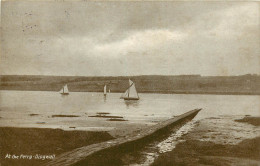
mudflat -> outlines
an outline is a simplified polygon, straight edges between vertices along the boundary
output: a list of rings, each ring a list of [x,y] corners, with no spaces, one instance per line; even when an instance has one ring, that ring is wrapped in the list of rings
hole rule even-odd
[[[260,126],[260,117],[257,117],[247,116],[241,119],[237,119],[234,121],[238,122],[242,122],[251,124],[255,126]]]
[[[196,129],[184,136],[183,139],[187,141],[178,143],[175,148],[171,151],[161,154],[155,161],[151,166],[158,166],[162,165],[167,166],[177,165],[188,166],[207,165],[222,166],[229,166],[233,165],[240,166],[256,166],[260,165],[260,136],[256,132],[259,130],[251,130],[258,128],[259,121],[259,117],[245,116],[244,118],[232,120],[226,120],[223,118],[210,118],[199,121],[198,120]],[[218,128],[219,126],[221,130],[221,122],[225,126],[229,125],[235,127],[226,127],[227,131],[219,130],[223,133],[218,133]],[[246,132],[249,134],[242,137],[236,134],[235,132],[241,133]],[[215,125],[210,126],[209,123],[214,123],[214,121],[219,121],[217,126]],[[234,128],[240,129],[240,132],[234,130]],[[223,123],[224,120],[229,123]],[[242,131],[243,128],[246,131]],[[229,135],[228,133],[233,133]],[[240,123],[237,122],[244,122]],[[229,140],[230,142],[226,141]]]
[[[153,166],[158,166],[162,165],[166,166],[179,165],[187,166],[208,165],[222,166],[225,165],[234,165],[255,166],[260,164],[260,137],[249,139],[245,140],[240,143],[236,145],[227,145],[217,144],[212,142],[208,142],[196,140],[189,140],[183,143],[179,143],[173,151],[164,154],[158,157],[152,165]]]

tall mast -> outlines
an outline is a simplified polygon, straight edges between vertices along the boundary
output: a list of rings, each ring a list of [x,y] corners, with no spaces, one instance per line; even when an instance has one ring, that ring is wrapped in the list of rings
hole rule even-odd
[[[132,85],[131,85],[130,81],[131,81],[129,78],[129,82],[128,95],[128,99],[130,94],[130,89]]]
[[[107,92],[106,88],[106,84],[104,87],[104,94],[105,96]]]

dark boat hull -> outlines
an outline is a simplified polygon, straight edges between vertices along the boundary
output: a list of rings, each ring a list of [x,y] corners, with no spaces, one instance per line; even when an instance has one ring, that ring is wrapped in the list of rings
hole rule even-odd
[[[69,93],[59,93],[62,95],[69,95]]]
[[[139,100],[139,98],[124,98],[124,100]]]

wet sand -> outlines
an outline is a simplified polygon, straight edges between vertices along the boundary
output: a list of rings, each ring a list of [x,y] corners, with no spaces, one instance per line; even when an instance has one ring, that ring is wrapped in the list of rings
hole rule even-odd
[[[193,130],[179,138],[178,139],[187,141],[180,141],[171,152],[162,152],[152,165],[221,165],[259,165],[260,161],[260,137],[255,137],[259,132],[259,127],[248,124],[257,119],[256,117],[227,117],[221,116],[219,117],[211,117],[198,121],[193,124]],[[109,132],[73,131],[66,131],[59,129],[24,128],[0,127],[0,136],[5,135],[5,137],[1,137],[1,158],[3,160],[6,154],[14,154],[18,155],[23,154],[34,154],[49,155],[53,154],[57,155],[76,148],[112,139],[119,136],[125,135],[133,131],[138,131],[138,126],[134,125],[131,127],[123,122],[114,122],[121,127]],[[123,152],[123,156],[116,156],[122,162],[116,163],[109,163],[112,165],[121,165],[122,163],[140,163],[136,165],[140,165],[146,160],[144,155],[142,155],[142,150],[138,150],[134,152],[128,153]],[[46,160],[14,160],[6,159],[2,161],[2,165],[38,165],[41,163],[46,162]],[[248,119],[243,123],[238,121],[245,118]],[[174,139],[169,141],[173,144],[176,140]],[[227,128],[226,126],[232,126],[233,128]],[[228,135],[232,129],[232,135]],[[238,136],[235,132],[242,134]],[[139,126],[140,129],[146,126]],[[165,150],[162,146],[161,150]]]
[[[205,119],[198,121],[194,130],[190,132],[186,135],[181,138],[183,141],[177,144],[175,148],[172,151],[160,154],[159,156],[151,166],[158,166],[162,165],[167,166],[177,165],[190,166],[204,165],[225,166],[233,165],[238,166],[256,166],[260,165],[260,138],[259,127],[250,124],[255,124],[259,123],[259,118],[255,117],[243,117],[238,120],[234,117],[225,117],[214,117]]]
[[[184,125],[196,116],[198,110],[193,110],[190,115],[184,114],[177,118],[171,119],[168,121],[163,122],[157,126],[152,127],[154,128],[149,128],[138,133],[133,134],[137,136],[144,135],[147,133],[152,133],[148,135],[136,140],[132,140],[127,137],[123,139],[128,139],[128,142],[122,144],[111,148],[106,149],[90,156],[87,158],[76,163],[75,165],[80,166],[90,165],[101,166],[110,166],[133,165],[142,165],[142,163],[146,162],[146,156],[144,153],[146,150],[151,151],[150,147],[158,142],[163,140],[169,137],[173,133],[177,131]],[[149,165],[148,163],[144,163],[145,166]],[[64,160],[58,160],[59,163]],[[159,131],[152,132],[157,129]],[[157,128],[164,127],[160,129]],[[168,125],[166,126],[163,125]]]
[[[205,165],[210,165],[221,166],[228,165],[226,166],[233,165],[256,166],[260,164],[260,137],[252,139],[247,139],[236,145],[227,145],[217,144],[213,142],[193,140],[189,140],[185,142],[179,143],[173,151],[164,154],[158,157],[152,165],[153,166],[158,166],[165,165],[163,166],[182,165],[190,166]]]
[[[254,125],[255,126],[260,126],[260,117],[255,117],[247,116],[242,119],[237,119],[234,121],[238,122],[242,122]]]
[[[18,165],[25,166],[30,165],[30,166],[34,165],[37,166],[42,163],[48,161],[48,159],[45,160],[33,158],[31,159],[25,158],[21,158],[21,155],[26,156],[47,155],[57,155],[76,148],[109,140],[114,139],[111,135],[106,132],[79,131],[66,131],[59,129],[51,129],[29,128],[20,128],[4,127],[0,127],[0,132],[1,140],[0,138],[1,166]],[[19,156],[19,159],[11,159],[5,158],[7,154]]]

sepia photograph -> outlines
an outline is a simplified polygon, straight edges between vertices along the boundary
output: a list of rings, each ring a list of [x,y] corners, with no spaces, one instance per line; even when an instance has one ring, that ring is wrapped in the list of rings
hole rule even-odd
[[[0,166],[260,166],[260,1],[173,1],[123,0],[119,1],[101,0],[0,0],[1,17],[0,28]]]

